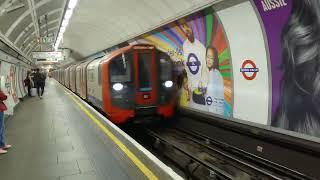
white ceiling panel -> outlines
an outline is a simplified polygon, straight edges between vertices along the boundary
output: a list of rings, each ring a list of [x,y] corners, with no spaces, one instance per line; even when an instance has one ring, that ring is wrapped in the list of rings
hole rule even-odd
[[[93,0],[79,0],[77,7],[75,9],[65,33],[63,43],[60,45],[65,48],[69,48],[82,57],[86,57],[100,51],[135,37],[141,34],[152,30],[161,25],[163,25],[172,21],[179,17],[181,17],[203,8],[208,5],[221,0],[139,0]]]

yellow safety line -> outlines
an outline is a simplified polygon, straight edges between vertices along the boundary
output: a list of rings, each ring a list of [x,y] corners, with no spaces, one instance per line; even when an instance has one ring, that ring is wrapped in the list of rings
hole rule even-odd
[[[158,180],[158,177],[148,168],[137,158],[137,156],[132,153],[116,136],[106,127],[86,108],[77,100],[69,93],[70,94],[66,94],[71,97],[71,98],[80,108],[101,130],[121,149],[143,173],[148,179],[157,180]],[[64,92],[68,93],[67,91]]]

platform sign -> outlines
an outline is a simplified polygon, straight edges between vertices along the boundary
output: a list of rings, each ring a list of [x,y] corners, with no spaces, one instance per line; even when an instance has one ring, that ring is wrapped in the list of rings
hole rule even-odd
[[[54,37],[53,36],[51,37],[38,37],[37,39],[37,43],[41,44],[40,43],[46,44],[44,43],[52,43],[54,41]]]
[[[56,51],[52,51],[54,52],[32,52],[32,57],[35,59],[55,59],[59,60],[63,59],[63,57],[62,52]]]

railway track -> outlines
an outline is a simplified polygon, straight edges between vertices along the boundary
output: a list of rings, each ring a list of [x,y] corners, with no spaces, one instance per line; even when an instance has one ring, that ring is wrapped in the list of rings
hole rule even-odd
[[[185,129],[174,128],[175,126],[166,126],[154,127],[154,126],[141,129],[138,141],[151,148],[155,151],[160,159],[164,159],[180,169],[184,174],[187,179],[242,179],[255,179],[259,180],[270,179],[311,179],[299,173],[265,160],[253,156],[233,147],[231,147],[222,142],[218,142],[209,138]]]
[[[179,151],[175,153],[182,158],[184,155],[184,163],[176,159],[178,161],[175,163],[183,165],[186,168],[187,176],[197,179],[282,179],[273,174],[259,169],[229,155],[216,148],[213,148],[208,142],[199,142],[193,137],[187,134],[182,132],[175,129],[170,129],[165,131],[165,133],[158,133],[155,131],[148,129],[147,132],[150,136],[154,138],[156,143],[162,143],[170,148],[174,148],[174,151]],[[165,155],[169,158],[172,158],[172,155]],[[178,157],[173,154],[173,158]],[[166,153],[167,151],[161,151]]]
[[[220,154],[225,157],[227,157],[234,161],[241,163],[261,173],[274,179],[312,179],[296,171],[294,171],[278,164],[274,163],[253,155],[234,147],[228,145],[222,142],[216,141],[197,133],[193,132],[191,133],[181,129],[178,130],[190,135],[193,139],[194,142],[201,144],[200,142],[206,142],[205,147]]]

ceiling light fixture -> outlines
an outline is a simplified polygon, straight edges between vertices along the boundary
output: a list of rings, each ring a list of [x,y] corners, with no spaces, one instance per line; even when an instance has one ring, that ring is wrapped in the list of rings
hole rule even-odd
[[[57,52],[57,50],[58,48],[62,39],[63,39],[63,33],[65,32],[67,25],[68,27],[69,20],[71,17],[73,13],[73,11],[77,4],[78,0],[69,0],[68,7],[64,15],[64,17],[60,27],[59,33],[55,42],[54,47]]]
[[[61,26],[60,28],[60,32],[58,33],[62,34],[62,37],[64,32],[65,32],[66,28],[66,27],[67,26]]]
[[[74,9],[78,1],[79,0],[70,0],[68,6],[69,7],[67,8]]]
[[[66,27],[68,25],[69,21],[69,19],[64,18],[62,22],[61,26],[65,26]]]
[[[73,9],[67,9],[66,13],[65,14],[65,19],[70,19],[73,13]]]

